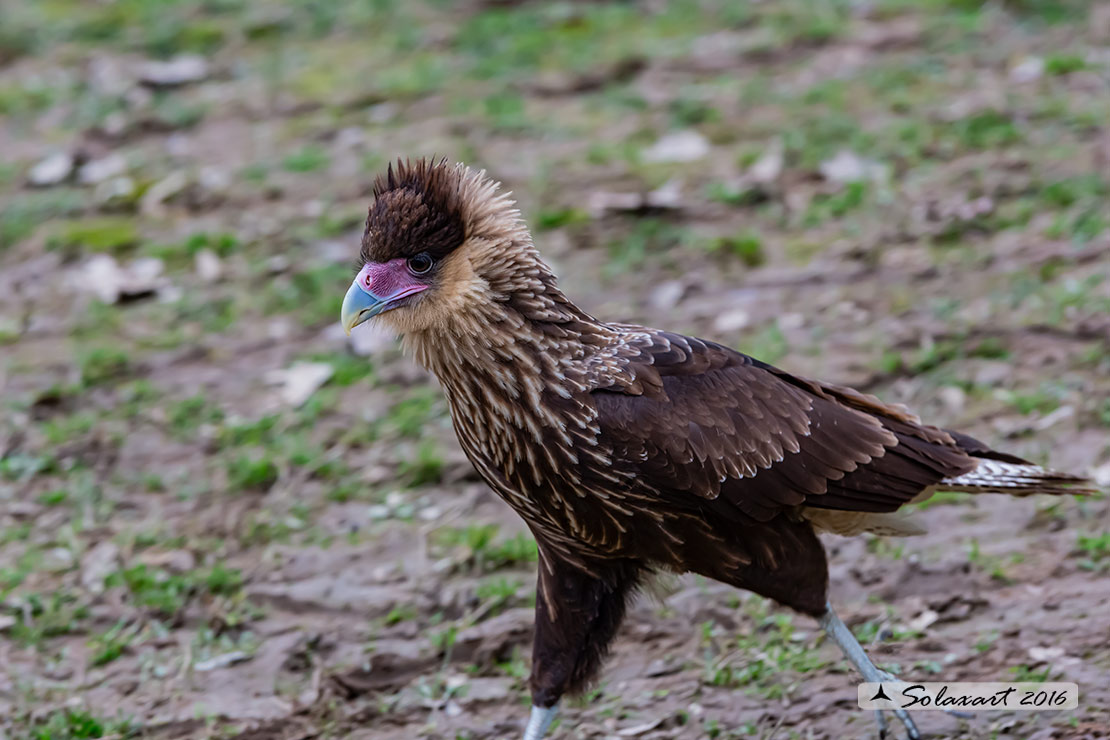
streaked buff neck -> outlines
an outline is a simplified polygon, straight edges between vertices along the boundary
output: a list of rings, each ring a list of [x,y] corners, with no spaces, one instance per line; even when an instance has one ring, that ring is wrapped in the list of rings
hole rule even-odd
[[[425,367],[437,375],[444,384],[477,376],[534,375],[557,380],[566,374],[560,367],[582,360],[586,346],[604,344],[613,333],[611,329],[580,309],[562,293],[549,269],[532,252],[507,274],[470,281],[465,300],[460,300],[436,322],[419,331],[410,331],[403,335],[404,347]]]

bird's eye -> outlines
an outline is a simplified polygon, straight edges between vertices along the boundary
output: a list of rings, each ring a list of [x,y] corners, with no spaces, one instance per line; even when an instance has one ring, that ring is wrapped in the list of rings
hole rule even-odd
[[[433,267],[433,261],[431,257],[425,253],[420,253],[408,259],[407,264],[410,271],[417,275],[426,273]]]

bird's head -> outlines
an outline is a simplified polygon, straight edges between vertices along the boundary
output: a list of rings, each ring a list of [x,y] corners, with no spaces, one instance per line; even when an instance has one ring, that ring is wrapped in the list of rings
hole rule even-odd
[[[538,257],[513,202],[483,173],[458,164],[423,159],[413,162],[400,160],[376,180],[360,252],[361,268],[343,300],[341,321],[347,332],[373,317],[380,316],[396,331],[405,335],[446,325],[461,314],[472,314],[511,292],[520,264],[538,264]]]

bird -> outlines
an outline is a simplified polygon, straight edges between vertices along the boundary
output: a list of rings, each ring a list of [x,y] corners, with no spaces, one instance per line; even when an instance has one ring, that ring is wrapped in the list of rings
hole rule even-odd
[[[906,408],[837,384],[807,380],[716,342],[643,326],[602,321],[577,306],[558,286],[556,275],[541,257],[510,193],[484,171],[442,158],[399,159],[375,178],[355,278],[342,301],[341,322],[347,332],[373,318],[400,336],[404,350],[434,375],[444,391],[458,442],[482,479],[522,518],[537,542],[538,570],[530,689],[533,704],[523,731],[524,740],[543,739],[564,696],[582,693],[596,680],[631,600],[658,573],[692,573],[765,597],[815,620],[868,683],[897,680],[874,664],[830,605],[828,563],[819,534],[906,536],[923,530],[901,510],[939,490],[1022,495],[1084,493],[1085,477],[1054,471],[990,447],[966,434],[926,424]],[[907,711],[893,710],[910,740],[922,737]],[[886,715],[876,710],[880,738],[890,730]]]

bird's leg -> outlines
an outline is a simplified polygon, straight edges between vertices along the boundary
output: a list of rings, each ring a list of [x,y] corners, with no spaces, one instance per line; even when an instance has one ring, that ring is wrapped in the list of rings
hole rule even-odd
[[[880,683],[898,681],[893,675],[876,667],[871,661],[857,639],[831,608],[828,604],[825,613],[817,620],[826,633],[840,648],[844,655],[863,677],[866,682]],[[902,709],[893,709],[894,714],[905,726],[909,740],[920,740],[921,734],[907,712]],[[882,710],[875,710],[879,731],[880,740],[887,738],[888,729],[887,722]]]
[[[557,714],[557,704],[547,708],[543,708],[533,705],[525,731],[523,740],[541,740]]]
[[[587,572],[549,555],[541,545],[531,678],[533,705],[523,740],[541,740],[554,718],[562,695],[581,691],[595,676],[624,615],[627,601],[639,581],[641,567],[630,562],[602,562]]]

